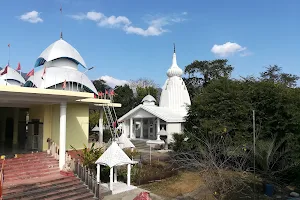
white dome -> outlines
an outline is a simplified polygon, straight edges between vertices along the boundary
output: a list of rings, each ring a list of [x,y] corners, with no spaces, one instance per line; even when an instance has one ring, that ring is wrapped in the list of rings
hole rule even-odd
[[[155,105],[156,100],[153,96],[149,95],[146,95],[142,100],[143,105],[147,105],[151,106]]]
[[[36,62],[35,67],[37,67],[44,64],[46,62],[52,61],[59,58],[66,58],[71,60],[77,64],[77,65],[80,64],[85,68],[86,68],[86,66],[85,62],[77,50],[72,46],[68,43],[62,39],[59,39],[44,50],[38,58]]]
[[[179,68],[177,64],[176,55],[176,53],[173,53],[173,58],[172,65],[167,72],[167,76],[170,77],[176,76],[181,77],[183,73],[182,69]]]
[[[97,94],[97,90],[93,84],[85,74],[77,70],[71,69],[73,68],[61,67],[48,67],[50,68],[46,68],[46,72],[43,76],[44,69],[38,70],[40,71],[35,72],[34,76],[31,76],[27,81],[27,82],[31,82],[38,88],[48,88],[53,87],[56,85],[60,85],[66,80],[66,82],[70,82],[72,86],[69,90],[69,84],[67,84],[67,86],[66,90],[78,91],[77,90],[77,86],[78,86],[80,90],[81,84],[89,89],[94,93]],[[61,88],[62,90],[61,86],[60,86],[56,88],[58,89]]]
[[[150,102],[156,102],[156,99],[151,95],[146,95],[142,100],[142,102],[147,102],[145,101]]]
[[[19,72],[14,69],[10,67],[7,68],[7,73],[2,75],[0,75],[0,79],[4,80],[4,81],[6,85],[6,81],[7,79],[8,85],[18,85],[19,85],[19,86],[25,83],[25,80],[24,79]],[[1,71],[0,69],[0,74],[5,70],[5,66]]]

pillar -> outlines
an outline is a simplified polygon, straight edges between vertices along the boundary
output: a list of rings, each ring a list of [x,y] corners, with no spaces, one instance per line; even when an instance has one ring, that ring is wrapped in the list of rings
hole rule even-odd
[[[103,109],[100,109],[99,112],[100,112],[99,115],[99,142],[102,147],[103,143]]]
[[[127,186],[130,186],[131,182],[130,184],[131,176],[131,164],[128,164],[127,167]]]
[[[143,133],[143,119],[141,119],[141,123],[140,132],[140,137],[141,139],[144,138]]]
[[[19,108],[14,108],[13,113],[14,111],[13,116],[14,116],[13,125],[13,145],[17,145],[18,143],[18,133],[19,117]]]
[[[117,180],[117,167],[114,167],[114,181],[116,184]]]
[[[65,160],[66,144],[66,116],[67,106],[66,102],[62,102],[60,105],[60,132],[59,149],[59,166],[60,170],[62,170],[64,166],[66,159]]]
[[[99,185],[100,181],[100,171],[101,173],[100,168],[101,167],[100,164],[97,164],[97,182]]]
[[[133,137],[133,118],[130,118],[130,125],[129,134],[131,140]]]
[[[160,132],[160,118],[157,118],[157,133],[156,131],[157,140],[160,140],[160,137],[158,133]]]
[[[1,141],[4,142],[5,142],[5,137],[6,123],[6,116],[2,116],[1,121],[1,131],[0,129]]]
[[[109,188],[112,192],[113,190],[113,167],[111,167],[110,170],[110,184]]]

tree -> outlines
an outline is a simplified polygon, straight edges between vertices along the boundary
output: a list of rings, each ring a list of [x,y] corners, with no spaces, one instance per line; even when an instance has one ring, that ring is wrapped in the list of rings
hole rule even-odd
[[[102,91],[103,93],[106,89],[110,89],[110,88],[106,83],[104,80],[100,79],[92,81],[97,91]]]
[[[114,102],[121,103],[123,107],[119,108],[115,108],[117,117],[119,118],[128,112],[132,109],[133,109],[135,104],[133,92],[131,88],[127,84],[123,86],[119,86],[115,88],[115,92],[116,94],[114,98]]]
[[[135,106],[139,105],[144,97],[149,94],[150,95],[152,95],[156,100],[158,104],[158,89],[150,86],[144,88],[142,87],[137,87],[136,90],[137,94],[135,100]]]
[[[261,75],[260,79],[264,81],[270,81],[274,83],[280,83],[288,87],[295,87],[297,83],[296,83],[299,78],[299,76],[291,74],[285,73],[284,73],[281,71],[282,69],[276,65],[269,65],[271,66],[267,67],[266,71],[261,73]]]
[[[135,89],[138,87],[142,88],[151,87],[157,88],[158,86],[153,80],[145,78],[141,78],[137,80],[130,80],[129,83],[130,88]]]
[[[192,98],[192,100],[195,95],[195,93],[199,92],[202,87],[206,87],[209,83],[210,81],[224,77],[225,77],[229,78],[233,69],[232,65],[227,64],[228,60],[224,59],[216,59],[218,60],[206,61],[200,61],[196,60],[190,64],[185,67],[185,72],[188,76],[189,77],[184,79],[184,80],[188,90]]]

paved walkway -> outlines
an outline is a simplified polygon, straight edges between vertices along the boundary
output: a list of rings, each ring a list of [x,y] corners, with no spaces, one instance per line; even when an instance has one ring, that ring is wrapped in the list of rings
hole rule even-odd
[[[145,192],[150,192],[139,188],[126,192],[120,193],[115,195],[111,195],[104,197],[104,199],[102,200],[133,200],[136,196],[142,192],[147,191]],[[150,196],[152,200],[163,200],[164,198],[158,196],[152,193],[150,193]]]

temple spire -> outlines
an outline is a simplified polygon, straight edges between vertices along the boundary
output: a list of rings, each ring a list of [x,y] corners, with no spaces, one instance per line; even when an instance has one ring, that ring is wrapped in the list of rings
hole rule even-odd
[[[174,47],[174,53],[176,53],[175,43],[173,43]]]
[[[60,35],[60,39],[63,39],[62,26],[62,5],[60,8],[60,15],[61,13],[60,20],[60,30],[61,28]]]

